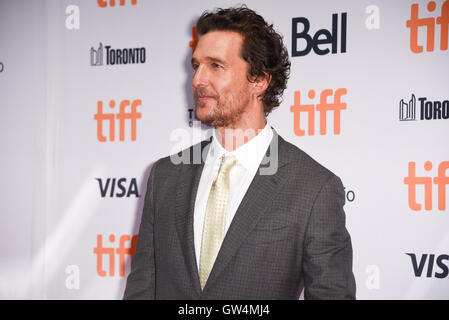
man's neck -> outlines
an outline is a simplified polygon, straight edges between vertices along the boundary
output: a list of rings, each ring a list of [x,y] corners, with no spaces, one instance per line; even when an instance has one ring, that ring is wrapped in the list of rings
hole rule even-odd
[[[231,127],[216,127],[216,136],[218,141],[224,149],[228,151],[232,151],[238,148],[246,143],[259,134],[265,127],[267,123],[265,116],[257,121],[251,121],[251,123],[241,124],[239,126]]]

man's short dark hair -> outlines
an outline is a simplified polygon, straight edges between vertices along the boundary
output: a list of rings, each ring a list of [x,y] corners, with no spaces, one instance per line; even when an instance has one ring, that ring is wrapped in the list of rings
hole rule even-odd
[[[290,64],[288,52],[283,43],[282,36],[273,29],[273,24],[269,25],[262,17],[252,10],[244,6],[225,9],[219,8],[212,12],[205,11],[198,20],[196,26],[199,34],[203,35],[211,31],[233,31],[242,35],[244,40],[242,45],[241,56],[249,65],[247,77],[249,81],[253,80],[260,76],[271,75],[271,80],[268,87],[265,92],[261,97],[264,105],[264,112],[267,116],[275,107],[279,106],[283,92],[286,86],[290,71]]]

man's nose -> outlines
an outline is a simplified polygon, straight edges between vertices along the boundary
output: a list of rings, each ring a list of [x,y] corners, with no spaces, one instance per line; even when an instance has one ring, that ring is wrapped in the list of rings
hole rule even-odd
[[[192,85],[195,89],[196,88],[206,87],[208,83],[208,77],[207,70],[203,67],[205,66],[199,66],[196,71],[192,80]]]

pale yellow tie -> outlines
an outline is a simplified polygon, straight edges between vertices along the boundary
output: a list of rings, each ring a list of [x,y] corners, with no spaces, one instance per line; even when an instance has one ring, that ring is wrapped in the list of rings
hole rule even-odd
[[[207,204],[205,218],[203,227],[200,260],[200,278],[201,288],[203,289],[208,278],[222,243],[224,235],[227,207],[230,187],[229,178],[229,173],[232,168],[237,162],[234,156],[227,156],[223,155],[221,158],[221,164],[217,176],[212,185]]]

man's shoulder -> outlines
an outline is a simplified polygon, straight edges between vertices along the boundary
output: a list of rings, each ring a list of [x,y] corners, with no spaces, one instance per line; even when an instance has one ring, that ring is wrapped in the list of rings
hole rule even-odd
[[[291,169],[291,175],[297,175],[302,178],[309,177],[315,180],[326,180],[334,176],[334,173],[299,147],[277,134],[272,139],[278,138],[278,154],[280,165],[288,164]],[[180,169],[187,165],[200,165],[205,159],[211,139],[209,138],[193,145],[178,152],[159,159],[155,163],[152,167],[157,167],[157,171],[164,176],[171,174],[177,174]]]
[[[292,143],[286,140],[279,136],[279,147],[280,157],[282,156],[286,158],[286,163],[287,163],[295,168],[295,170],[292,170],[292,174],[296,174],[302,177],[306,176],[312,178],[322,180],[322,179],[326,180],[336,175],[333,172],[322,164],[317,160],[299,147]]]

